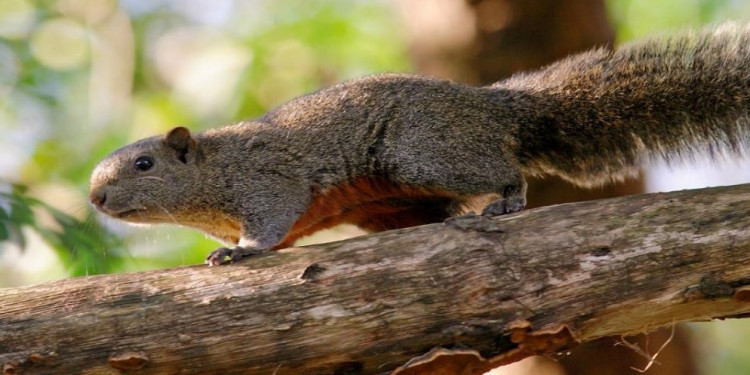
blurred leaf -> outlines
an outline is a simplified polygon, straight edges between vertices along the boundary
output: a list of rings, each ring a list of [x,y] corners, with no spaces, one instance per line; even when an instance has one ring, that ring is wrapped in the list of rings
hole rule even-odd
[[[8,227],[10,224],[10,217],[4,208],[0,205],[0,242],[9,240],[9,232]]]
[[[80,220],[57,209],[42,201],[27,195],[27,187],[15,184],[10,193],[0,192],[1,202],[5,202],[11,209],[10,214],[3,208],[4,204],[0,204],[0,241],[13,241],[24,251],[27,244],[23,235],[22,229],[27,228],[38,233],[47,244],[55,250],[62,260],[66,261],[74,275],[83,275],[97,273],[107,273],[118,269],[127,254],[124,250],[124,243],[120,238],[108,232],[95,221],[90,211],[85,220]],[[57,226],[51,227],[40,224],[34,214],[34,209],[42,210],[53,218]]]

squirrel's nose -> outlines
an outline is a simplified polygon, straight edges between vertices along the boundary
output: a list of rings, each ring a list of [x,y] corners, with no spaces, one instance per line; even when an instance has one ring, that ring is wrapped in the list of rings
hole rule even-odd
[[[97,207],[100,208],[103,206],[106,201],[107,197],[107,194],[105,189],[99,189],[92,191],[89,196],[89,199],[92,204]]]

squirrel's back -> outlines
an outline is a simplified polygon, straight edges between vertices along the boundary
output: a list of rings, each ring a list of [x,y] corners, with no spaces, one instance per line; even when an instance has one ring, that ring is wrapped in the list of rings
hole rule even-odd
[[[593,185],[620,178],[637,170],[644,158],[661,157],[668,160],[691,155],[693,151],[706,152],[714,156],[727,152],[736,154],[748,143],[750,122],[750,27],[726,24],[716,28],[690,32],[623,45],[614,51],[600,49],[566,58],[537,72],[518,75],[491,86],[523,103],[523,108],[534,108],[519,117],[519,157],[525,172],[533,174],[556,174],[581,185]]]

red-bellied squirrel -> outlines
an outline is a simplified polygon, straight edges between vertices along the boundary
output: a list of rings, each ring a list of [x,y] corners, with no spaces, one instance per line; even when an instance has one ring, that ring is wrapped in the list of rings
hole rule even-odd
[[[628,44],[613,51],[601,49],[571,56],[535,72],[519,74],[490,86],[474,87],[412,75],[384,74],[352,80],[292,100],[257,119],[193,134],[181,126],[164,135],[146,138],[113,152],[96,167],[91,178],[90,200],[99,211],[116,218],[135,223],[172,223],[195,228],[236,247],[217,249],[207,257],[208,264],[218,264],[269,249],[285,248],[301,237],[341,223],[350,223],[372,232],[436,222],[482,207],[487,215],[519,212],[525,205],[525,175],[555,174],[582,186],[594,186],[632,174],[652,157],[675,158],[698,151],[739,153],[750,137],[750,28],[735,24],[726,25]]]

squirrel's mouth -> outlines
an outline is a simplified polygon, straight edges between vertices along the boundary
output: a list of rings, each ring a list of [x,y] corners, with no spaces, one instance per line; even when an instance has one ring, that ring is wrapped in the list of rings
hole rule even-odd
[[[123,219],[134,216],[139,216],[143,214],[146,210],[144,209],[129,209],[131,210],[127,210],[118,212],[113,212],[109,215],[119,219]]]

